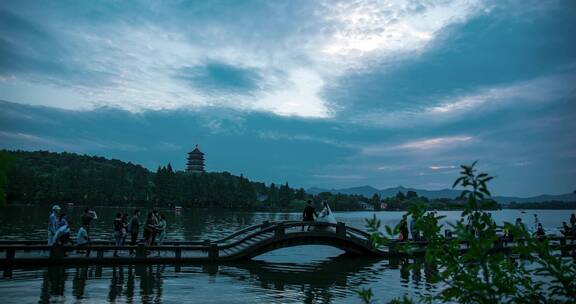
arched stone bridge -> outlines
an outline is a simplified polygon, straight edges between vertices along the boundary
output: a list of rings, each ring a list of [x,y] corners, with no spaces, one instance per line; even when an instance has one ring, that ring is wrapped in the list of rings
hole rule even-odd
[[[289,247],[305,245],[325,245],[338,248],[352,255],[379,257],[387,253],[373,247],[369,240],[371,235],[354,227],[348,227],[343,223],[334,224],[319,222],[265,222],[265,223],[244,229],[216,242],[211,249],[212,258],[225,261],[249,259],[273,250]]]
[[[176,242],[166,241],[160,246],[127,246],[117,247],[108,241],[94,241],[88,246],[81,247],[73,246],[47,246],[44,241],[0,241],[0,252],[4,251],[5,255],[0,254],[0,267],[39,266],[66,264],[105,264],[128,263],[174,263],[248,260],[264,253],[282,248],[304,245],[325,245],[338,248],[352,255],[360,256],[381,257],[386,256],[386,252],[374,248],[369,241],[370,235],[362,230],[347,226],[343,223],[331,224],[332,223],[291,221],[271,222],[266,222],[243,229],[221,239],[213,241],[207,240],[200,242]],[[120,256],[115,258],[112,254],[116,250],[120,250]],[[77,250],[84,251],[90,249],[89,257]],[[134,250],[132,255],[127,253]]]
[[[115,247],[111,241],[94,241],[88,246],[81,247],[73,246],[47,246],[45,241],[32,241],[20,240],[0,241],[0,268],[5,269],[5,273],[9,273],[13,268],[30,266],[37,267],[53,265],[86,264],[153,263],[169,263],[220,262],[247,260],[265,253],[282,248],[305,245],[325,245],[335,247],[355,256],[393,258],[407,255],[396,250],[397,241],[378,248],[373,247],[368,233],[340,222],[336,224],[316,222],[282,221],[280,222],[266,222],[243,229],[221,239],[213,241],[207,240],[200,242],[176,242],[166,241],[160,246],[129,246]],[[569,237],[548,237],[554,244],[552,248],[566,255],[576,248],[576,244],[567,242],[574,239]],[[427,242],[409,242],[405,244],[412,247],[410,255],[423,254],[426,250]],[[494,244],[494,251],[509,251],[514,244],[499,243]],[[468,250],[466,243],[461,243],[461,252]],[[113,256],[114,250],[120,250],[120,257]],[[90,255],[77,251],[90,249]],[[128,254],[132,250],[136,254]]]

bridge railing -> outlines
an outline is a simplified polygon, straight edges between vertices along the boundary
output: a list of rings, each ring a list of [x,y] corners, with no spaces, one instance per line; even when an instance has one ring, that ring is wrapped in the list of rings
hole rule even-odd
[[[302,229],[302,227],[312,226],[315,227],[333,227],[338,228],[337,224],[318,222],[287,221],[280,222],[272,222],[254,226],[250,229],[246,229],[247,232],[249,231],[250,233],[238,233],[234,234],[235,237],[242,235],[242,237],[236,239],[232,242],[224,243],[222,242],[217,245],[221,249],[227,249],[243,244],[243,243],[260,236],[268,233],[273,234],[275,238],[285,235],[289,229],[293,228]],[[226,240],[232,239],[231,237],[227,237]]]
[[[206,253],[210,256],[217,256],[219,251],[229,249],[242,244],[266,234],[270,234],[270,238],[278,238],[293,233],[301,233],[309,227],[320,228],[312,231],[334,234],[339,237],[351,239],[362,242],[369,242],[370,234],[357,228],[348,226],[341,222],[335,223],[317,222],[289,221],[271,222],[267,221],[240,230],[220,239],[213,241],[208,240],[202,241],[166,241],[160,246],[145,246],[141,244],[137,246],[125,246],[117,247],[110,241],[94,241],[86,246],[68,246],[58,247],[46,245],[45,241],[5,240],[0,241],[0,251],[6,252],[5,259],[13,259],[17,252],[28,252],[32,251],[49,252],[51,256],[55,256],[58,251],[87,250],[96,252],[98,257],[103,257],[104,253],[116,250],[141,250],[155,251],[164,253],[169,252],[176,256],[181,256],[182,252],[193,251]],[[400,244],[408,244],[423,251],[429,242],[423,241],[410,241],[406,242],[392,241],[381,248],[393,252]],[[574,242],[575,238],[562,236],[548,236],[547,239],[553,242],[553,248],[573,248],[573,243],[568,246],[568,241]],[[495,248],[505,249],[508,242],[513,244],[524,240],[514,240],[512,241],[495,243]],[[467,242],[461,242],[462,246],[467,246]]]

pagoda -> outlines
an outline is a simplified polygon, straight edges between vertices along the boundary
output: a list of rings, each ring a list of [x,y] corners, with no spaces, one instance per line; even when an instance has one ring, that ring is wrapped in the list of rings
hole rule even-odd
[[[196,145],[194,150],[188,153],[187,162],[187,166],[186,171],[188,172],[197,173],[201,173],[205,172],[204,167],[204,153],[199,150],[198,145]]]

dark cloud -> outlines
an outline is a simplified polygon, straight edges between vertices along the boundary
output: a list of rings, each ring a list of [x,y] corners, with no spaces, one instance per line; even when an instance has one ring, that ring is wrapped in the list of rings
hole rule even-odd
[[[203,65],[191,67],[184,67],[179,70],[176,77],[189,83],[194,88],[209,93],[225,92],[230,93],[252,93],[258,90],[262,77],[257,69],[244,68],[220,62],[208,62]]]
[[[392,61],[376,62],[368,69],[346,75],[326,88],[327,97],[352,111],[370,112],[377,108],[386,111],[409,110],[413,111],[436,104],[447,96],[462,94],[482,87],[497,86],[556,73],[565,66],[573,65],[576,61],[576,44],[572,34],[576,31],[575,6],[564,6],[557,8],[547,8],[529,15],[515,16],[509,14],[509,9],[519,7],[503,5],[488,13],[482,14],[464,23],[458,23],[443,30],[428,48],[426,52],[399,57]]]
[[[106,83],[107,72],[88,70],[84,68],[82,62],[75,62],[70,58],[74,56],[73,50],[57,37],[47,30],[48,26],[29,20],[9,11],[0,8],[0,75],[23,77],[38,82],[58,83],[67,85],[71,83],[85,85],[101,85]]]

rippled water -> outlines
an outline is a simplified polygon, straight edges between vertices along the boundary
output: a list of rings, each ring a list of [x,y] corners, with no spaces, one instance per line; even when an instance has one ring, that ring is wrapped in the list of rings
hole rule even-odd
[[[361,287],[372,287],[376,297],[382,302],[405,294],[415,295],[439,288],[427,283],[427,279],[434,269],[410,269],[406,261],[339,257],[343,252],[334,248],[323,246],[301,246],[274,251],[258,257],[254,261],[213,265],[184,265],[180,267],[169,265],[100,267],[56,267],[27,270],[15,270],[11,279],[0,279],[0,303],[59,302],[68,303],[123,302],[172,303],[192,302],[199,303],[360,303],[354,291]],[[177,213],[165,209],[168,220],[168,240],[198,240],[219,238],[241,228],[267,220],[300,220],[300,213],[260,213],[195,210],[187,210]],[[27,239],[44,240],[48,208],[28,207],[8,207],[0,210],[0,239]],[[572,210],[541,210],[522,213],[518,210],[493,211],[495,221],[511,221],[520,216],[527,225],[533,223],[533,213],[537,213],[548,233],[554,233],[563,221],[567,221]],[[364,228],[364,219],[376,214],[385,224],[393,225],[401,219],[402,212],[347,212],[336,214],[338,220],[359,228]],[[119,209],[101,208],[97,210],[99,217],[91,229],[93,239],[111,239],[112,218]],[[83,208],[75,207],[66,210],[72,220],[77,222]],[[458,219],[460,212],[441,212],[449,222]]]

